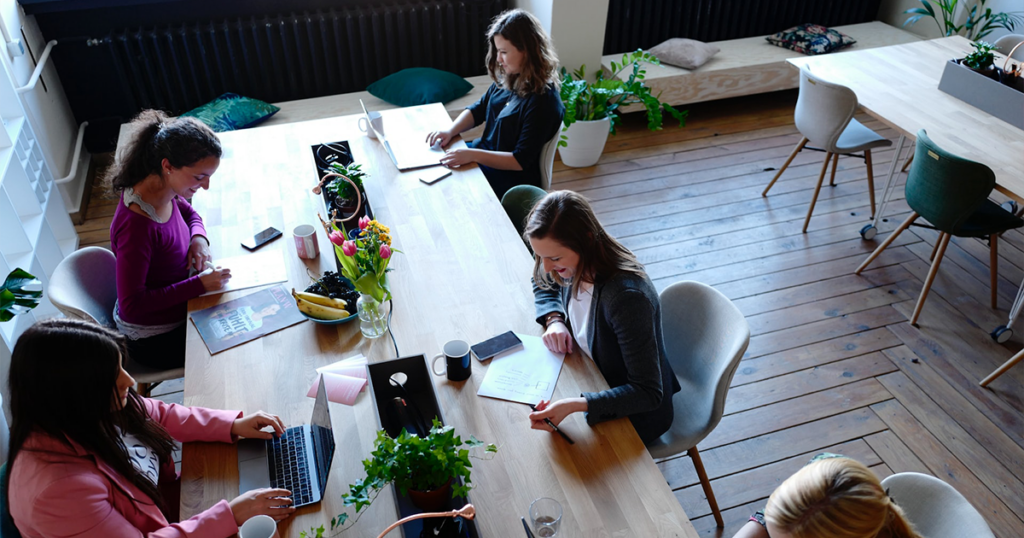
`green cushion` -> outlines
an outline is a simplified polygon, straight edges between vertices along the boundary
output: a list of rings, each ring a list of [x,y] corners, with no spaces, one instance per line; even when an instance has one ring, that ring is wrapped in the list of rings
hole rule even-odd
[[[391,104],[402,107],[422,105],[439,102],[444,103],[458,98],[466,94],[473,88],[472,84],[455,74],[431,68],[407,68],[383,78],[371,84],[367,89],[370,94]]]
[[[185,117],[195,117],[207,125],[216,132],[225,132],[252,127],[264,121],[280,110],[277,106],[256,99],[245,97],[232,93],[226,93],[212,101],[185,113],[180,116]]]

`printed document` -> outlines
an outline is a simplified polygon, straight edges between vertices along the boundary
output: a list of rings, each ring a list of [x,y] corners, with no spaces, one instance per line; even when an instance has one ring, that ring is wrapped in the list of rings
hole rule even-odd
[[[524,344],[522,348],[494,357],[488,365],[485,377],[478,391],[478,395],[534,405],[543,400],[550,400],[564,361],[565,354],[551,352],[543,343],[541,337],[517,334]]]

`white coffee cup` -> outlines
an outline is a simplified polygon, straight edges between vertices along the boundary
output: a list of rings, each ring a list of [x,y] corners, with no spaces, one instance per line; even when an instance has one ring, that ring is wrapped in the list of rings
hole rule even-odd
[[[315,259],[319,253],[319,249],[316,234],[316,228],[308,224],[303,224],[294,228],[293,233],[294,240],[298,257],[302,259]]]
[[[376,135],[370,125],[368,119],[364,116],[359,118],[358,123],[358,128],[371,139],[376,139]]]
[[[257,515],[245,521],[238,531],[239,538],[274,538],[277,534],[277,527],[274,519],[266,515]]]

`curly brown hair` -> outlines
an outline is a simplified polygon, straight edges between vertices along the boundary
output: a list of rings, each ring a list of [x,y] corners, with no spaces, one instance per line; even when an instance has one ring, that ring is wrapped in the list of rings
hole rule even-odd
[[[190,166],[203,159],[212,156],[219,158],[223,155],[219,140],[213,130],[193,117],[169,118],[163,111],[153,110],[143,110],[131,123],[131,130],[135,133],[122,154],[107,173],[106,180],[116,193],[140,183],[153,173],[159,175],[163,158],[168,159],[170,165],[176,168]]]
[[[558,59],[550,39],[535,16],[521,9],[514,9],[498,14],[487,31],[488,51],[486,57],[486,67],[491,78],[497,83],[521,96],[525,96],[531,93],[541,94],[546,91],[548,84],[554,84],[557,91],[559,82],[557,74]],[[500,35],[524,54],[524,61],[520,73],[507,75],[498,63],[498,54],[494,39],[495,35]]]

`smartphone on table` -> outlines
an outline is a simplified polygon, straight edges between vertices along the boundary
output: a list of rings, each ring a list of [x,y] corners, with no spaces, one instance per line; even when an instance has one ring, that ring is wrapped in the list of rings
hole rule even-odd
[[[508,331],[499,335],[472,346],[471,349],[478,360],[482,362],[502,353],[523,347],[523,343],[512,331]]]
[[[281,236],[282,232],[273,227],[269,227],[257,233],[250,239],[242,240],[241,245],[249,251],[254,251],[265,244]]]

